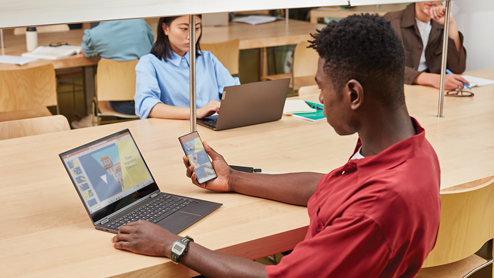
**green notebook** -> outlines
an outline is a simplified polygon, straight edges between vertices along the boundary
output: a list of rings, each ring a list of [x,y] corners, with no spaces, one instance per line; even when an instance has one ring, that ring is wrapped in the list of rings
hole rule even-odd
[[[311,121],[318,121],[326,119],[325,115],[324,114],[324,106],[321,104],[316,103],[308,101],[305,102],[310,106],[310,107],[315,108],[315,112],[307,113],[295,113],[291,116],[296,117]]]

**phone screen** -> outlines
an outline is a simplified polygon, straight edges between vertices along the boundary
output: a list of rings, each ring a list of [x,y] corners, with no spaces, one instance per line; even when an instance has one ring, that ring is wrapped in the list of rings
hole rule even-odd
[[[184,151],[188,159],[190,164],[194,166],[194,171],[197,175],[197,181],[201,184],[217,177],[211,162],[205,150],[199,135],[196,131],[178,138]]]

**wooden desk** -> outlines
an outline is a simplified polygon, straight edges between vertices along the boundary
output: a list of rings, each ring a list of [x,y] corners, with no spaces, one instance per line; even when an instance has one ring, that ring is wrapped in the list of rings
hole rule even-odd
[[[86,58],[83,53],[56,60],[50,60],[42,59],[30,62],[24,65],[6,64],[0,63],[0,70],[16,69],[24,67],[31,67],[50,63],[54,65],[55,69],[61,69],[83,67],[84,81],[86,97],[86,104],[87,112],[91,114],[92,103],[95,93],[95,89],[94,76],[95,72],[94,67],[98,62],[100,57]],[[71,45],[80,46],[84,32],[85,31],[81,29],[67,31],[66,32],[44,33],[38,33],[38,46],[47,46],[51,43],[62,42],[66,42]],[[25,36],[21,35],[17,36],[12,34],[4,35],[5,48],[0,50],[0,55],[10,55],[19,56],[23,53],[27,52],[25,38]]]
[[[350,8],[341,9],[330,7],[323,7],[310,10],[310,23],[318,23],[318,19],[323,17],[334,18],[343,18],[351,15],[365,13],[376,14],[376,13],[382,16],[388,12],[392,11],[396,11],[400,10],[405,9],[408,3],[403,4],[388,4],[380,5],[358,6]]]
[[[186,277],[194,274],[182,265],[174,265],[167,259],[150,257],[114,250],[110,242],[112,235],[94,229],[58,156],[59,153],[125,128],[130,128],[143,155],[162,191],[224,203],[223,207],[179,234],[192,236],[197,242],[211,249],[252,259],[287,250],[303,239],[309,222],[306,208],[294,206],[237,194],[222,194],[209,192],[196,187],[186,178],[181,160],[183,154],[176,137],[189,132],[189,122],[151,119],[0,141],[0,175],[3,181],[0,185],[0,218],[3,224],[0,230],[0,264],[2,276],[11,277],[36,276],[84,277],[119,276],[163,276]],[[327,172],[345,163],[353,150],[357,139],[356,135],[341,137],[324,121],[313,123],[287,116],[276,122],[216,132],[199,126],[198,130],[204,140],[225,156],[230,164],[259,167],[266,171],[286,172],[299,171]],[[471,98],[445,98],[445,118],[436,118],[437,104],[437,90],[420,86],[406,86],[407,104],[411,114],[426,128],[426,135],[438,153],[442,169],[443,190],[461,183],[491,176],[494,170],[494,155],[492,126],[494,121],[494,86],[474,88],[475,96]],[[467,73],[475,76],[494,79],[494,69]],[[311,95],[305,99],[317,100],[317,95]]]
[[[264,24],[252,25],[243,23],[231,22],[229,26],[221,27],[203,27],[203,33],[201,42],[206,43],[213,43],[236,39],[240,39],[240,49],[248,49],[269,47],[296,44],[301,41],[311,39],[310,34],[315,33],[316,29],[325,27],[321,24],[313,24],[308,22],[296,20],[289,20],[289,25],[283,20]]]
[[[203,34],[201,40],[204,43],[215,43],[235,39],[240,39],[240,50],[261,48],[260,59],[260,68],[259,77],[267,75],[267,56],[266,47],[289,45],[297,44],[302,41],[311,39],[310,34],[315,32],[317,29],[321,29],[325,26],[321,24],[313,24],[308,22],[296,20],[289,20],[289,25],[283,20],[269,23],[256,25],[234,22],[230,22],[229,26],[221,27],[203,27]]]

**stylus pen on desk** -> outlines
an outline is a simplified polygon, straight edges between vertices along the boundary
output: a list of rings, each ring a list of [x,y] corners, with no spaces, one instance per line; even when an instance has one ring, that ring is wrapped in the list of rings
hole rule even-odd
[[[462,81],[460,81],[462,84],[470,90],[472,90],[471,87],[470,87],[465,83]],[[453,74],[453,72],[452,72],[448,69],[446,69],[446,73],[449,74]]]
[[[319,107],[321,106],[315,105],[307,101],[305,101],[309,107],[310,107],[317,110],[323,110],[323,108]]]

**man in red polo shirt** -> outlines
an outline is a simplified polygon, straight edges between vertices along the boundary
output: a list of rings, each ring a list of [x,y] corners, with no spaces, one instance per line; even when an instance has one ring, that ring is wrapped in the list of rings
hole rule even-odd
[[[279,175],[267,175],[237,172],[231,169],[222,156],[204,144],[219,177],[204,184],[198,184],[193,169],[184,157],[188,175],[197,186],[213,191],[236,192],[308,207],[310,223],[307,235],[278,265],[266,266],[243,258],[217,253],[171,233],[160,227],[145,221],[134,222],[120,228],[118,235],[113,238],[115,248],[150,255],[169,257],[208,277],[413,277],[419,270],[427,255],[434,246],[439,226],[440,208],[439,190],[440,172],[437,156],[425,136],[424,129],[408,114],[404,98],[404,78],[405,56],[402,44],[387,22],[378,16],[359,15],[332,22],[315,36],[311,46],[320,54],[316,82],[321,90],[320,99],[328,122],[340,136],[358,133],[359,137],[355,150],[346,164],[325,175],[317,173],[295,173]]]

